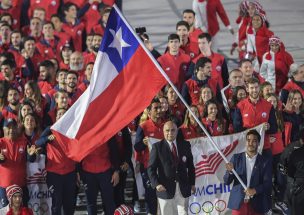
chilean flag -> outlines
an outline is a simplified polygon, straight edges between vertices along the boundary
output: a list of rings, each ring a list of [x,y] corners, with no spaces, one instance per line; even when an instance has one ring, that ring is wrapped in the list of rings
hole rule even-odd
[[[87,155],[99,146],[103,144],[129,123],[147,107],[153,98],[166,83],[166,81],[162,74],[164,73],[142,42],[124,18],[117,7],[114,5],[109,17],[107,25],[101,45],[94,65],[93,72],[89,87],[68,111],[51,127],[52,131],[63,150],[65,151],[68,157],[76,161],[80,161]]]

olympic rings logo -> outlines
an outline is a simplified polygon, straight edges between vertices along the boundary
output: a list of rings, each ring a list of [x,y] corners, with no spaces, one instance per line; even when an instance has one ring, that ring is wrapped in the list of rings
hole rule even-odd
[[[206,201],[202,203],[194,202],[189,205],[189,209],[192,215],[193,214],[199,214],[200,212],[204,212],[204,213],[209,215],[210,214],[214,211],[216,211],[220,213],[224,212],[227,207],[227,203],[223,200],[218,200],[214,203],[213,203],[210,201]]]
[[[41,215],[45,215],[49,214],[49,205],[45,202],[40,203],[40,204],[36,202],[37,203],[30,204],[32,203],[27,204],[29,205],[29,209],[30,208],[33,210],[34,214]]]

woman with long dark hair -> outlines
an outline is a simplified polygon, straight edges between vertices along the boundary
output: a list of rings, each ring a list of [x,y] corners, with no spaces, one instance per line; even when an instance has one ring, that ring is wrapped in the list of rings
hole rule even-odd
[[[216,101],[214,100],[209,100],[205,105],[202,121],[204,125],[209,132],[211,136],[218,136],[223,135],[227,133],[227,128],[226,121],[222,116],[218,105]]]

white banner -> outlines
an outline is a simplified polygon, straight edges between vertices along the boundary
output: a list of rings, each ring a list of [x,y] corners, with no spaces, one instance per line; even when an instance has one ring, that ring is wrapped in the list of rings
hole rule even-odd
[[[227,206],[232,185],[225,185],[223,181],[223,177],[226,171],[225,162],[210,142],[209,138],[206,137],[202,138],[197,138],[188,140],[191,144],[193,158],[196,174],[196,180],[195,184],[196,188],[196,192],[190,197],[188,213],[190,215],[220,215],[231,214]],[[233,154],[240,153],[245,151],[246,135],[249,130],[246,131],[229,135],[213,137],[213,140],[229,161]],[[261,141],[258,150],[261,154],[263,148],[265,131],[263,124],[251,129],[255,129],[261,134]],[[160,140],[149,138],[151,145]]]
[[[27,184],[29,192],[29,197],[28,207],[32,209],[34,214],[35,215],[50,215],[51,213],[51,192],[48,188],[46,182],[45,156],[43,155],[39,155],[36,160],[36,161],[32,163],[28,162],[27,165]]]
[[[225,162],[219,154],[213,147],[208,138],[198,138],[189,140],[191,143],[195,169],[196,173],[196,192],[190,197],[189,204],[189,215],[197,214],[198,215],[209,214],[207,215],[230,214],[227,206],[232,185],[225,185],[223,181],[223,177],[226,171]],[[246,131],[239,133],[229,135],[214,137],[213,138],[216,143],[228,160],[230,160],[233,154],[240,153],[245,151],[246,136],[247,130]],[[261,142],[258,151],[262,152],[264,140],[264,133],[265,133],[263,125],[260,125],[254,128],[261,134]]]

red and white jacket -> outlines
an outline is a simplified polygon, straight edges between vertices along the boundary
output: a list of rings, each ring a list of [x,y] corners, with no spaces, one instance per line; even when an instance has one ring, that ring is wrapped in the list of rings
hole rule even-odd
[[[279,93],[286,83],[287,83],[288,79],[288,74],[290,66],[294,61],[293,60],[292,56],[286,51],[283,43],[281,43],[279,52],[275,53],[271,51],[266,52],[263,56],[262,64],[260,70],[260,74],[264,79],[272,84],[273,89],[275,89],[276,93]]]
[[[261,64],[263,55],[268,51],[268,47],[269,39],[274,33],[268,29],[264,24],[261,28],[256,31],[254,29],[252,26],[249,26],[247,30],[247,51],[246,58],[251,57],[249,56],[257,57],[257,59],[260,66]]]

